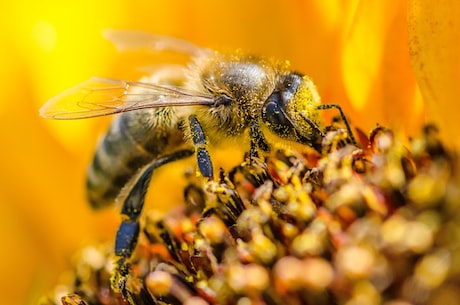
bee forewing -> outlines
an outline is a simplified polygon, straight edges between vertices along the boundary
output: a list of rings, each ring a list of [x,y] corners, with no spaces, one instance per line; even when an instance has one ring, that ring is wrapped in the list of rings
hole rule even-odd
[[[78,119],[101,116],[140,109],[173,106],[210,105],[214,103],[212,96],[196,92],[189,91],[179,87],[165,86],[140,82],[131,82],[127,81],[102,78],[92,78],[80,84],[65,91],[48,101],[40,110],[40,115],[47,118],[58,119]]]
[[[115,45],[116,48],[120,51],[126,51],[144,49],[155,52],[167,51],[171,51],[186,54],[192,56],[197,56],[203,54],[212,52],[211,50],[199,47],[187,41],[172,37],[153,34],[141,31],[129,30],[103,30],[103,36]]]

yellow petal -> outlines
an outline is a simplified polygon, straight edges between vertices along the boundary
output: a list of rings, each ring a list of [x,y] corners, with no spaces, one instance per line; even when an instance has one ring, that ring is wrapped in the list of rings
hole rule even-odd
[[[379,69],[388,65],[378,63],[384,51],[371,49],[363,50],[374,61],[372,78],[346,76],[346,93],[342,81],[342,47],[347,47],[346,73],[354,73],[366,59],[357,57],[364,44],[357,33],[364,30],[372,18],[364,19],[366,14],[381,14],[379,6],[363,8],[364,15],[358,18],[354,13],[359,0],[348,1],[324,0],[281,2],[251,1],[237,0],[224,3],[208,0],[198,2],[176,1],[98,1],[82,0],[75,4],[52,0],[36,1],[2,1],[0,24],[4,30],[0,52],[0,81],[4,86],[0,92],[0,128],[3,132],[0,153],[0,204],[3,208],[0,219],[0,239],[6,251],[0,251],[0,261],[4,275],[0,284],[14,299],[0,303],[9,304],[22,303],[28,286],[37,289],[31,292],[30,303],[36,303],[34,297],[46,290],[42,287],[51,283],[68,261],[71,252],[79,246],[81,241],[102,236],[113,241],[113,230],[120,219],[113,210],[101,215],[89,210],[84,199],[84,174],[97,138],[105,122],[90,120],[78,122],[49,122],[38,118],[37,110],[49,97],[93,75],[134,79],[140,74],[135,67],[146,58],[118,54],[112,46],[101,38],[101,30],[108,28],[135,29],[181,37],[203,46],[227,50],[238,48],[290,60],[294,69],[312,76],[318,87],[325,103],[342,103],[347,113],[351,112],[348,98],[359,105],[363,99],[366,104],[361,116],[370,127],[380,118],[375,113],[393,106],[386,102],[396,95],[393,89],[385,99],[379,96],[387,85],[379,77]],[[392,44],[391,35],[396,35],[397,48],[392,50],[398,59],[393,65],[405,66],[405,59],[397,50],[402,50],[401,37],[405,34],[400,28],[402,7],[393,4],[384,11],[385,16],[397,16],[398,26],[382,28],[377,24],[371,36],[376,44],[386,36],[384,47]],[[360,98],[359,91],[368,92],[376,77],[379,90]],[[410,101],[414,83],[408,82],[408,91],[403,94]],[[396,80],[402,84],[407,77],[405,67]],[[361,126],[358,116],[354,116],[356,125]],[[372,112],[373,116],[364,115],[364,110]],[[388,71],[386,80],[391,82],[391,75]],[[389,83],[388,88],[394,88],[394,83]],[[359,30],[353,30],[355,25],[359,25]]]
[[[446,138],[448,142],[460,147],[460,138],[457,133],[460,123],[458,116],[460,108],[459,98],[460,72],[460,2],[455,0],[411,0],[409,7],[409,27],[410,53],[416,77],[425,102],[428,108],[427,118],[434,121],[441,129],[441,133]]]
[[[388,125],[392,127],[402,127],[410,132],[418,129],[422,116],[422,106],[418,97],[418,92],[409,59],[407,42],[406,3],[402,1],[360,1],[348,31],[344,33],[343,70],[343,79],[348,96],[364,124],[359,127],[372,128],[377,123]]]

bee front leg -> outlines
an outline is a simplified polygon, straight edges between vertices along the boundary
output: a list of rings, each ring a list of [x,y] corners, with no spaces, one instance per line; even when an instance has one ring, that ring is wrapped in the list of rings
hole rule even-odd
[[[211,159],[209,153],[207,149],[207,142],[201,125],[195,116],[191,115],[189,119],[190,128],[193,142],[196,149],[198,167],[200,172],[202,176],[206,177],[212,180],[213,178],[213,168]]]
[[[346,128],[349,135],[349,137],[353,145],[357,146],[357,143],[355,138],[351,130],[348,120],[343,111],[340,105],[334,104],[324,104],[317,106],[318,111],[319,110],[325,110],[334,108],[338,110],[340,114],[342,120],[345,125]]]
[[[270,151],[270,147],[265,138],[260,128],[259,121],[255,121],[251,123],[249,131],[250,141],[250,153],[249,151],[250,158],[257,157],[258,157],[258,152],[257,154],[258,149],[262,150],[264,152],[268,152]]]

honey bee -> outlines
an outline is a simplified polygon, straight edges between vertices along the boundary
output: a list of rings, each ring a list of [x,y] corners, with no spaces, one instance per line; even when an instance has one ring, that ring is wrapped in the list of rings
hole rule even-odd
[[[133,181],[123,202],[122,214],[129,216],[122,223],[117,236],[116,254],[125,257],[129,257],[135,244],[139,228],[138,219],[142,207],[145,188],[154,169],[166,163],[196,154],[198,169],[202,176],[213,180],[213,168],[207,145],[231,144],[240,146],[246,144],[251,156],[270,151],[273,145],[281,142],[309,146],[319,151],[324,132],[324,126],[319,110],[334,108],[339,110],[345,123],[346,119],[339,105],[322,104],[316,87],[308,76],[289,70],[288,64],[284,61],[250,55],[239,51],[229,54],[198,47],[183,40],[140,32],[126,31],[107,31],[105,36],[121,49],[149,48],[158,51],[172,51],[186,54],[190,59],[187,66],[179,67],[172,65],[138,81],[130,81],[101,78],[93,78],[76,86],[49,100],[39,111],[43,117],[55,119],[80,119],[122,113],[115,117],[107,133],[100,143],[87,174],[88,199],[92,206],[97,208],[112,204],[122,189],[129,181]]]

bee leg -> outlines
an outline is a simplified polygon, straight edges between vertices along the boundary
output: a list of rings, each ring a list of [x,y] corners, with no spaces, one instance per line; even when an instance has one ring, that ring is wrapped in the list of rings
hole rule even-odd
[[[265,138],[260,128],[258,121],[254,121],[250,126],[250,131],[249,129],[250,137],[250,158],[257,157],[258,157],[258,151],[257,153],[258,148],[264,152],[268,152],[270,151],[270,147]]]
[[[325,110],[334,108],[338,110],[340,114],[341,118],[345,125],[351,141],[353,145],[357,146],[357,143],[355,138],[351,130],[348,120],[345,115],[340,105],[334,104],[324,104],[317,106],[318,111],[319,110]]]
[[[76,294],[68,294],[70,295],[63,296],[61,299],[61,303],[64,305],[85,305],[89,304],[78,295]]]
[[[181,150],[165,156],[154,161],[142,169],[136,180],[128,192],[122,206],[121,213],[123,218],[117,233],[115,243],[115,255],[119,258],[115,272],[112,281],[112,285],[116,291],[121,291],[126,298],[126,292],[125,287],[126,277],[129,273],[129,265],[128,260],[131,256],[136,246],[140,230],[139,218],[143,208],[146,193],[154,170],[161,166],[170,162],[185,158],[194,154],[194,150]]]
[[[201,125],[194,115],[190,115],[189,120],[192,137],[193,142],[196,149],[198,167],[201,175],[210,179],[213,179],[213,168],[211,159],[209,153],[207,149],[207,144],[204,132]]]
[[[193,150],[182,150],[157,159],[142,170],[135,183],[130,190],[123,203],[121,213],[124,218],[118,230],[115,245],[115,254],[126,258],[130,257],[137,241],[137,237],[139,233],[139,222],[138,222],[144,203],[146,193],[154,170],[159,167],[170,162],[190,156],[193,154]]]

